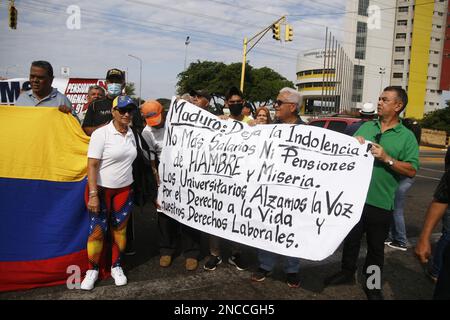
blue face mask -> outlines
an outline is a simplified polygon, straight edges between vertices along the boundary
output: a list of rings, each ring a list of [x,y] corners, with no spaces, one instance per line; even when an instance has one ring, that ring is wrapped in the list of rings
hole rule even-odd
[[[109,95],[114,97],[119,96],[122,92],[122,85],[119,83],[110,83],[108,84],[107,85],[107,90]]]

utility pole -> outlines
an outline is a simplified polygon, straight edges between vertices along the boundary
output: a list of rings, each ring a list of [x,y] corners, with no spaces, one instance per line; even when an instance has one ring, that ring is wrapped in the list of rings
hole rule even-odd
[[[186,40],[185,41],[185,52],[184,67],[184,71],[186,70],[187,64],[187,52],[188,46],[190,43],[190,36],[187,36]]]
[[[127,55],[139,61],[140,65],[140,71],[139,90],[139,94],[138,101],[139,107],[141,104],[141,98],[142,80],[142,59],[138,57],[131,54],[129,54]]]
[[[242,93],[244,89],[245,69],[246,65],[247,55],[266,34],[271,30],[273,31],[273,38],[278,41],[282,41],[280,34],[280,26],[281,22],[286,22],[286,16],[282,16],[282,17],[275,21],[270,25],[259,32],[251,38],[249,39],[245,36],[243,43],[243,54],[242,65],[240,89]],[[292,41],[293,35],[293,29],[291,25],[286,25],[285,37],[285,41]],[[252,46],[247,50],[247,49],[250,44]],[[251,42],[255,40],[253,44]]]

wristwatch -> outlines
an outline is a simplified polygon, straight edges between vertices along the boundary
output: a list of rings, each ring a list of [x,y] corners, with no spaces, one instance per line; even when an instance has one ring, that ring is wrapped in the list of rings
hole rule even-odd
[[[387,163],[391,168],[394,164],[394,162],[392,158],[388,160]]]

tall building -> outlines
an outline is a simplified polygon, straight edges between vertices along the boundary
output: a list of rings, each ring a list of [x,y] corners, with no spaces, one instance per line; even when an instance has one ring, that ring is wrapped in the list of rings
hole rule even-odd
[[[406,116],[421,119],[425,113],[441,107],[442,87],[442,82],[448,83],[448,63],[443,65],[445,32],[448,28],[446,14],[448,10],[448,0],[437,0],[433,2],[426,0],[347,0],[345,27],[349,34],[349,40],[345,43],[346,51],[352,55],[354,66],[353,95],[353,100],[359,104],[366,102],[376,102],[377,98],[383,87],[390,85],[400,85],[408,91],[409,101]]]
[[[440,90],[450,91],[450,4],[447,7],[447,12],[446,27],[444,45],[442,58],[441,71],[441,75]]]
[[[400,85],[408,91],[409,103],[405,116],[421,119],[425,113],[441,107],[442,91],[440,87],[441,79],[450,76],[444,74],[441,69],[446,27],[448,0],[443,0],[432,3],[428,0],[417,0],[413,1],[403,0],[397,0],[394,48],[392,63],[391,85]]]
[[[375,1],[363,0],[347,0],[346,7],[346,15],[344,23],[344,27],[346,31],[345,38],[344,47],[346,51],[351,57],[354,65],[352,102],[353,100],[359,109],[364,103],[369,102],[376,103],[383,88],[389,85],[389,76],[391,73],[391,65],[394,37],[395,8],[395,0],[379,0]]]

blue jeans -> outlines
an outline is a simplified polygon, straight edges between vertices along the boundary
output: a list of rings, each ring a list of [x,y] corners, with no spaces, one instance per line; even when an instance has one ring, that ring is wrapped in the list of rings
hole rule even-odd
[[[404,209],[406,194],[414,182],[414,178],[402,177],[395,195],[395,201],[393,215],[393,222],[390,229],[389,235],[389,239],[399,243],[406,246],[408,241],[407,240],[405,223],[404,218]]]
[[[442,219],[442,223],[443,227],[442,230],[442,234],[436,245],[434,254],[432,260],[430,260],[429,271],[432,276],[437,277],[439,274],[442,265],[443,253],[445,248],[450,242],[450,209],[447,209],[447,211],[444,215]]]
[[[278,259],[281,255],[271,252],[259,249],[258,252],[258,259],[260,264],[260,268],[261,268],[267,271],[272,271],[276,264]],[[284,269],[283,267],[285,273],[298,273],[300,268],[300,259],[293,257],[282,256],[284,259]]]

